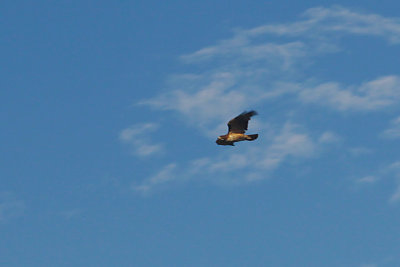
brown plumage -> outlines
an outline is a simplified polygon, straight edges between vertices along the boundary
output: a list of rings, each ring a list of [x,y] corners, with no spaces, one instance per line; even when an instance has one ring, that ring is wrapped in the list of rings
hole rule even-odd
[[[228,130],[229,128],[228,134],[219,136],[216,142],[219,145],[229,145],[234,146],[234,143],[237,142],[246,140],[251,141],[257,139],[258,135],[259,134],[246,135],[245,132],[248,128],[248,122],[252,116],[257,115],[257,111],[253,111],[247,112],[245,111],[233,119],[228,122]]]

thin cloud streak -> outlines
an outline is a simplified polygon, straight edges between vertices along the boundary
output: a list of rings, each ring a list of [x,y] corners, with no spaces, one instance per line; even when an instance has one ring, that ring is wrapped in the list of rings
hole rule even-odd
[[[400,20],[397,18],[388,18],[375,14],[367,14],[348,9],[339,6],[329,8],[319,7],[309,9],[301,15],[306,19],[292,23],[261,26],[248,31],[249,35],[257,36],[263,34],[273,34],[291,36],[307,36],[311,38],[318,38],[330,36],[340,33],[354,35],[358,35],[375,36],[385,38],[391,43],[396,44],[400,44]]]
[[[139,124],[133,125],[121,131],[119,135],[119,138],[122,142],[130,145],[134,153],[135,154],[141,157],[146,157],[152,155],[161,153],[164,147],[160,144],[157,144],[150,140],[149,136],[152,132],[156,131],[159,127],[159,125],[152,123],[147,123],[145,124]]]
[[[358,183],[361,184],[372,184],[378,181],[379,179],[378,177],[370,175],[371,176],[366,176],[359,179],[355,181]]]
[[[177,166],[176,163],[171,163],[165,166],[153,176],[145,180],[139,184],[134,184],[132,185],[132,189],[137,192],[139,192],[143,194],[148,194],[152,190],[157,187],[159,187],[175,180],[176,182],[177,178],[177,175],[173,172],[175,171]]]
[[[398,117],[390,122],[391,126],[388,129],[384,130],[382,134],[381,134],[383,138],[393,139],[400,138],[400,117]]]
[[[395,184],[393,193],[392,193],[388,199],[388,203],[394,204],[398,203],[400,200],[400,161],[394,161],[392,163],[382,167],[374,174],[365,176],[359,179],[355,180],[355,182],[359,185],[366,185],[370,184],[371,185],[376,184],[381,181],[389,179],[393,181]]]
[[[397,184],[396,188],[394,192],[391,196],[389,200],[390,203],[398,203],[400,200],[400,161],[395,161],[386,168],[385,171],[391,174],[395,177],[395,181]]]

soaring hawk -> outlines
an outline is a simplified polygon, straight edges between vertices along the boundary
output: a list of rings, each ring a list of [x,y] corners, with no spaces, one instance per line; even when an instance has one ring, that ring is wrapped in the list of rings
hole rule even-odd
[[[229,145],[234,146],[234,143],[237,142],[246,140],[251,141],[257,139],[258,135],[259,134],[246,135],[245,132],[248,128],[248,122],[253,115],[257,115],[257,111],[253,111],[247,112],[245,111],[233,119],[229,121],[227,125],[229,129],[228,134],[219,136],[216,142],[219,145]]]

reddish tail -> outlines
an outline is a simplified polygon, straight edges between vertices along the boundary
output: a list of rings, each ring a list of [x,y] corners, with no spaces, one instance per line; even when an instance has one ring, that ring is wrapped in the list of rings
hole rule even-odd
[[[246,140],[252,141],[258,138],[258,134],[255,134],[251,135],[246,135]]]

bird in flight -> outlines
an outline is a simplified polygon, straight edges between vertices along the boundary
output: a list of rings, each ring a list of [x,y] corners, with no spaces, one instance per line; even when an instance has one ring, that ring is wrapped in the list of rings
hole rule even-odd
[[[236,142],[243,141],[245,140],[252,141],[258,138],[258,134],[246,135],[245,132],[248,128],[248,122],[252,116],[257,115],[257,111],[253,111],[247,112],[245,111],[239,115],[228,122],[228,134],[219,136],[216,142],[219,145],[229,145],[234,146],[235,141]]]

